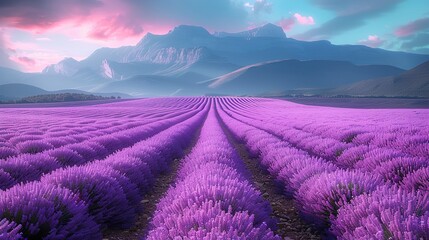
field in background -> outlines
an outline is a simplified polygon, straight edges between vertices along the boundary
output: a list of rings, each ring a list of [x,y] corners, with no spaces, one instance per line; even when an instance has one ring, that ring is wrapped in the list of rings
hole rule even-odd
[[[419,108],[417,109],[429,108],[429,99],[421,98],[388,98],[384,97],[374,98],[349,98],[351,97],[343,98],[315,97],[303,97],[299,98],[295,97],[296,98],[282,98],[282,99],[293,102],[301,104],[321,106],[348,108],[380,109],[387,108],[387,109],[398,108]]]
[[[0,239],[141,239],[169,239],[179,236],[200,239],[218,237],[225,239],[279,239],[286,237],[301,239],[317,239],[323,237],[340,237],[344,239],[368,239],[372,237],[388,239],[429,239],[429,109],[357,109],[343,107],[365,107],[361,105],[335,105],[343,108],[311,106],[276,99],[220,97],[195,97],[191,98],[167,98],[132,100],[85,106],[45,105],[31,105],[32,108],[0,108]]]

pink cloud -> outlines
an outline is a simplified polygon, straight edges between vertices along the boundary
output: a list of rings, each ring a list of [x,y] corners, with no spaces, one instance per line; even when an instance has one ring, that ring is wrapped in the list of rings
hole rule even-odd
[[[301,14],[297,13],[295,13],[294,16],[298,23],[302,25],[314,25],[315,23],[315,22],[312,16],[302,16]]]
[[[367,39],[361,40],[357,43],[364,45],[375,48],[382,46],[385,42],[386,41],[381,39],[376,35],[369,35]]]
[[[44,68],[50,64],[55,63],[59,61],[65,57],[59,54],[50,52],[46,50],[42,49],[32,51],[21,51],[17,54],[10,56],[11,60],[20,66],[20,69],[26,72],[40,72]]]
[[[404,37],[412,35],[417,32],[427,29],[429,29],[429,17],[425,17],[427,18],[422,18],[411,22],[407,24],[401,26],[396,29],[395,32],[394,32],[397,37]]]
[[[22,65],[23,65],[28,68],[34,67],[36,65],[36,61],[35,60],[28,57],[17,57],[13,56],[11,59],[16,62]]]
[[[287,18],[282,18],[279,22],[278,20],[277,25],[281,26],[285,31],[291,30],[296,24],[305,25],[314,25],[315,23],[314,18],[311,16],[304,16],[298,13],[296,13],[292,16]]]
[[[74,25],[73,32],[81,32],[80,28],[84,26],[88,31],[83,35],[73,37],[79,38],[88,37],[97,39],[116,38],[120,39],[119,34],[124,33],[125,37],[135,35],[142,36],[143,29],[146,33],[149,28],[164,28],[167,24],[170,28],[172,23],[195,25],[201,25],[209,29],[226,30],[246,27],[248,13],[243,5],[237,4],[232,4],[230,0],[221,0],[211,1],[207,5],[207,1],[185,0],[178,1],[170,0],[145,1],[127,0],[51,0],[27,1],[7,1],[2,4],[0,0],[0,27],[16,28],[39,34],[54,30],[58,33],[66,33],[61,29]],[[271,12],[271,5],[270,0],[253,0],[252,9],[256,12]]]
[[[94,10],[99,8],[104,5],[101,1],[95,0],[64,0],[60,1],[50,0],[43,0],[45,1],[29,3],[31,1],[12,1],[5,7],[0,5],[0,25],[30,31],[34,33],[42,33],[48,30],[59,27],[64,23],[70,21],[75,21],[80,18],[85,17],[93,13]]]
[[[283,28],[284,31],[287,31],[292,29],[295,24],[295,19],[292,17],[288,17],[290,18],[283,18],[279,21],[277,22],[277,26],[278,25]]]
[[[10,56],[13,52],[14,54],[14,50],[10,49],[9,44],[9,38],[2,28],[1,30],[0,28],[0,67],[5,67],[19,70],[19,65],[12,61]]]
[[[13,63],[17,66],[16,69],[28,72],[39,72],[45,67],[50,64],[57,62],[63,58],[60,54],[53,51],[45,49],[41,47],[35,42],[34,43],[17,41],[13,41],[8,34],[4,34],[3,41],[4,48],[8,50],[8,56],[12,63]]]
[[[113,17],[109,17],[101,19],[95,24],[88,34],[89,37],[97,39],[121,39],[130,37],[139,36],[143,33],[142,25],[137,22],[135,22],[128,18],[121,15]]]

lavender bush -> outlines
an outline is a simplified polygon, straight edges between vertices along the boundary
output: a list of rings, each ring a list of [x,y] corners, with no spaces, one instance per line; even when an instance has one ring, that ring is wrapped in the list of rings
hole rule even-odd
[[[119,182],[109,174],[114,170],[101,166],[96,167],[90,166],[82,166],[80,167],[74,167],[58,170],[50,174],[43,177],[41,181],[47,184],[52,184],[66,188],[73,192],[88,205],[88,209],[91,216],[93,216],[95,221],[105,227],[122,228],[130,227],[134,221],[135,215],[135,211],[127,199],[127,195]]]
[[[428,192],[408,192],[396,187],[390,187],[384,186],[369,194],[364,194],[352,200],[350,204],[345,206],[339,210],[337,218],[333,220],[332,231],[342,239],[367,239],[371,238],[384,239],[425,239],[429,238],[429,196]]]
[[[296,195],[297,201],[301,206],[301,210],[305,218],[310,220],[316,224],[323,227],[328,226],[331,218],[337,216],[339,208],[348,204],[354,198],[364,193],[370,193],[383,183],[381,179],[373,175],[368,174],[355,171],[348,171],[339,170],[329,173],[322,173],[307,180],[299,189]]]
[[[4,192],[0,192],[0,218],[20,225],[19,233],[25,238],[32,239],[97,239],[101,237],[98,225],[92,219],[88,214],[88,209],[84,202],[82,201],[69,190],[48,184],[40,183],[33,183],[24,185],[18,185]],[[5,231],[11,234],[11,229],[6,228]],[[0,236],[5,233],[0,230]]]

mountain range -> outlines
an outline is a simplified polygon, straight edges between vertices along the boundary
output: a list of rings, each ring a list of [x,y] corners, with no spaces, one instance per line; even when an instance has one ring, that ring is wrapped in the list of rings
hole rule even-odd
[[[56,64],[48,66],[40,73],[24,73],[0,67],[0,84],[18,83],[32,85],[51,91],[62,89],[76,89],[92,92],[120,92],[141,97],[220,94],[225,95],[258,95],[271,94],[289,90],[322,89],[341,89],[346,93],[372,93],[373,83],[382,80],[394,85],[399,81],[391,80],[400,77],[412,81],[424,75],[409,74],[405,71],[429,60],[429,55],[390,51],[358,45],[334,45],[327,41],[301,41],[287,37],[282,28],[272,24],[268,24],[261,27],[238,33],[210,33],[202,27],[182,25],[175,28],[165,35],[156,35],[149,33],[136,45],[116,48],[100,48],[85,59],[78,61],[72,58],[67,58]],[[422,84],[410,84],[410,89],[399,94],[423,95],[413,92],[412,86],[421,86]],[[402,87],[390,87],[392,92]],[[428,82],[426,78],[418,81]]]

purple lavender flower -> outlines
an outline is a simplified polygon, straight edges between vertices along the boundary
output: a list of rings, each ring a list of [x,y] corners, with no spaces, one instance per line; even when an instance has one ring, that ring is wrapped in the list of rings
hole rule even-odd
[[[296,171],[288,174],[282,175],[285,173],[282,171],[279,175],[279,177],[283,176],[284,182],[286,182],[285,186],[285,190],[288,194],[292,195],[297,192],[303,183],[308,179],[319,174],[325,173],[329,173],[338,170],[336,166],[331,163],[323,161],[319,159],[315,159],[309,158],[314,161],[304,165],[295,164],[302,167],[295,167],[293,164],[291,168]],[[290,176],[288,178],[284,176]],[[285,171],[289,169],[284,169]]]
[[[127,199],[127,195],[119,182],[113,177],[109,173],[113,171],[112,169],[98,165],[97,167],[91,166],[86,166],[72,167],[58,170],[42,178],[41,182],[52,184],[66,188],[77,194],[88,206],[89,213],[93,216],[95,221],[103,226],[115,228],[129,228],[134,221],[135,215],[135,210]]]
[[[33,155],[27,154],[23,154],[15,157],[10,158],[6,161],[0,161],[0,167],[3,171],[8,173],[16,182],[25,182],[37,180],[44,174],[52,171],[61,167],[59,163],[55,159],[51,157],[46,154],[37,154]]]
[[[368,194],[364,194],[353,199],[350,204],[346,205],[339,209],[337,218],[332,220],[332,232],[342,239],[370,239],[374,237],[381,239],[429,239],[429,192],[408,192],[396,187],[381,186],[379,189]]]
[[[340,207],[346,205],[354,198],[364,193],[368,193],[376,189],[379,185],[384,184],[382,180],[376,176],[365,173],[354,171],[337,170],[337,171],[329,173],[322,173],[307,180],[299,189],[296,195],[296,198],[301,207],[304,218],[310,220],[320,227],[329,226],[330,218],[336,216]]]
[[[28,153],[33,154],[41,152],[53,148],[53,145],[50,144],[42,140],[31,140],[23,142],[22,142],[16,145],[17,149],[20,153]]]
[[[423,167],[405,176],[405,177],[402,181],[402,186],[404,189],[411,190],[420,190],[428,192],[429,190],[429,167]]]
[[[6,158],[18,155],[18,151],[17,151],[14,149],[10,147],[0,147],[0,159],[6,159]]]
[[[64,148],[59,148],[51,150],[48,151],[47,154],[52,157],[56,159],[62,166],[67,166],[80,165],[85,163],[86,162],[84,158],[75,151],[62,147]]]
[[[389,161],[383,162],[373,171],[383,177],[387,181],[394,183],[400,183],[403,179],[405,177],[409,174],[423,167],[427,167],[429,163],[426,159],[418,158],[406,158],[402,157],[398,158],[394,158]]]
[[[0,190],[3,190],[11,187],[16,184],[16,182],[10,175],[10,174],[0,169]]]
[[[154,181],[154,177],[150,170],[148,164],[134,157],[124,154],[117,154],[110,157],[105,160],[100,161],[93,164],[99,164],[109,166],[114,169],[125,175],[128,179],[138,187],[141,193],[146,193],[151,186],[153,185]]]
[[[7,219],[3,219],[1,220],[0,221],[0,239],[9,240],[15,240],[22,239],[21,232],[20,234],[21,225],[19,225],[13,222],[9,222]]]
[[[39,183],[31,183],[23,185],[18,185],[4,192],[0,192],[0,219],[6,219],[20,225],[22,229],[18,229],[24,238],[33,239],[89,239],[93,238],[97,239],[101,238],[99,228],[89,215],[87,206],[69,190],[51,185],[38,182]]]
[[[179,213],[168,215],[163,219],[162,223],[158,223],[155,218],[154,223],[158,227],[150,231],[147,239],[172,239],[181,236],[186,236],[191,239],[265,239],[282,239],[278,236],[275,236],[265,223],[258,226],[254,226],[254,216],[246,212],[233,213],[230,207],[227,211],[223,209],[220,202],[206,201],[198,205],[192,205],[184,209]]]

